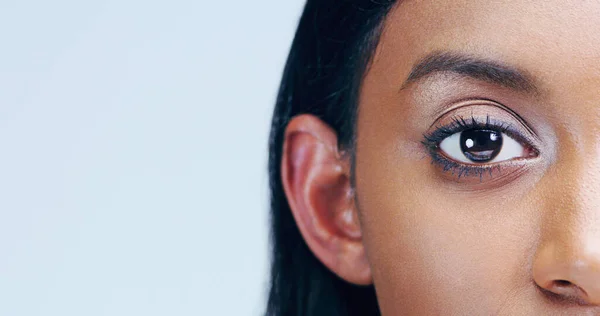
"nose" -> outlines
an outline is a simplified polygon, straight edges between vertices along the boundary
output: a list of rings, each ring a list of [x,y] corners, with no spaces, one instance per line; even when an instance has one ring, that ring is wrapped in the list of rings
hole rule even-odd
[[[533,277],[538,286],[546,292],[558,297],[563,301],[584,305],[600,305],[600,253],[597,251],[600,240],[587,241],[587,246],[585,241],[581,241],[576,244],[562,244],[559,242],[550,243],[539,249],[536,255],[533,268]]]
[[[571,174],[562,174],[555,192],[544,199],[539,240],[533,261],[533,278],[536,284],[547,294],[562,301],[583,305],[600,305],[600,181],[598,177],[600,172],[584,172],[573,172],[575,168],[571,168]],[[600,171],[600,164],[595,164],[595,171]]]

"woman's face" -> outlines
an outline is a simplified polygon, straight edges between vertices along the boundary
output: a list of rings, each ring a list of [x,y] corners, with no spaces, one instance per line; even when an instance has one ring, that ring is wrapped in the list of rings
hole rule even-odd
[[[354,175],[356,200],[363,242],[383,314],[453,315],[498,314],[546,315],[553,314],[600,314],[600,245],[600,2],[552,0],[534,1],[457,1],[405,1],[392,10],[386,21],[379,45],[362,87],[358,120]]]

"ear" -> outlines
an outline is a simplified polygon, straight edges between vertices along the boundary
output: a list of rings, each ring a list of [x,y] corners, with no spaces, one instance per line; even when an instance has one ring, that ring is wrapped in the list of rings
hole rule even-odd
[[[288,124],[285,133],[281,170],[283,184],[287,199],[298,227],[307,245],[318,259],[333,272],[341,278],[353,284],[364,285],[372,284],[371,270],[366,257],[354,196],[350,181],[350,165],[349,158],[339,152],[336,133],[326,124],[315,116],[305,114],[294,117]]]

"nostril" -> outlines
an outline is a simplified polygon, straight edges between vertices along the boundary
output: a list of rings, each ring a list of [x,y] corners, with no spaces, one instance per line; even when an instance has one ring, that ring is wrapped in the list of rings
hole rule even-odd
[[[564,280],[555,280],[554,282],[554,286],[556,287],[563,288],[568,287],[572,287],[573,285],[570,281]]]
[[[545,288],[546,294],[550,295],[550,298],[552,298],[562,302],[569,302],[581,305],[587,305],[590,303],[586,301],[587,297],[587,293],[580,287],[576,284],[570,281],[564,280],[554,280],[549,288]]]

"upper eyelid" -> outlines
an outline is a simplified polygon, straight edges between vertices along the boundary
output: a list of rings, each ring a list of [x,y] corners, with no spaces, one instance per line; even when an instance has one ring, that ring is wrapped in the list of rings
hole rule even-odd
[[[498,121],[494,119],[493,121],[488,114],[486,118],[485,122],[478,121],[475,117],[471,117],[466,119],[461,116],[456,116],[452,118],[452,123],[436,128],[439,129],[446,129],[450,132],[451,131],[454,133],[461,132],[465,130],[474,128],[485,129],[490,129],[497,130],[501,132],[507,132],[510,134],[517,133],[512,131],[512,124]]]
[[[526,129],[528,133],[534,137],[536,141],[540,141],[539,135],[535,128],[532,127],[527,121],[527,120],[520,115],[509,107],[501,103],[489,98],[481,97],[468,97],[455,101],[455,106],[450,106],[445,110],[439,114],[438,118],[432,122],[428,129],[434,128],[437,123],[449,113],[454,112],[466,107],[481,106],[491,106],[502,110],[508,113]]]

